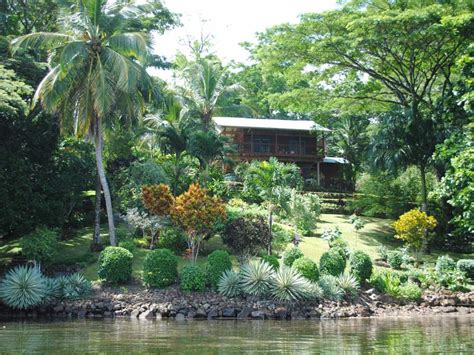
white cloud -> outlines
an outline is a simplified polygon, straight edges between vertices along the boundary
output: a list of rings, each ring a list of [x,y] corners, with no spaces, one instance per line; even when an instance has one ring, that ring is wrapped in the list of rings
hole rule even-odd
[[[243,61],[247,60],[247,52],[238,45],[243,41],[255,41],[255,33],[260,32],[271,26],[288,22],[293,23],[297,21],[299,15],[304,13],[325,11],[336,7],[336,0],[241,0],[237,1],[221,0],[165,0],[165,5],[172,11],[181,14],[182,26],[154,39],[154,47],[156,53],[172,59],[178,50],[183,50],[184,46],[182,42],[187,36],[199,37],[201,33],[213,35],[214,51],[225,63],[232,60]],[[169,73],[157,73],[162,77],[169,77]]]

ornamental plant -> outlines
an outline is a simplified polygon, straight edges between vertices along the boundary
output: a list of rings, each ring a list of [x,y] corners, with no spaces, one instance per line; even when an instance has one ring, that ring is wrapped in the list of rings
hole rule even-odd
[[[49,229],[45,227],[38,227],[35,231],[28,235],[24,237],[20,240],[20,245],[24,256],[31,260],[42,263],[49,263],[54,258],[57,253],[58,243],[58,234],[56,231]]]
[[[153,287],[159,287],[159,288],[168,286],[174,283],[178,276],[178,261],[173,252],[167,249],[157,249],[147,254],[143,264],[143,279],[146,285]]]
[[[207,189],[202,188],[197,184],[191,184],[188,190],[176,198],[174,207],[171,211],[171,217],[174,222],[182,227],[186,233],[188,245],[191,250],[192,262],[196,262],[201,242],[213,229],[219,221],[223,220],[226,216],[225,208],[223,202],[218,198],[209,195]]]
[[[396,235],[395,237],[404,241],[416,252],[419,252],[427,241],[428,236],[428,232],[434,230],[437,224],[436,220],[433,216],[429,216],[424,212],[423,212],[418,209],[413,209],[400,216],[400,217],[394,224]]]
[[[337,276],[342,273],[343,273],[346,266],[346,260],[341,256],[339,252],[333,249],[331,249],[321,255],[320,262],[320,270],[321,274],[327,274]]]
[[[194,264],[189,264],[184,266],[182,270],[181,275],[180,286],[182,290],[187,291],[200,291],[204,290],[206,282],[206,278],[205,271],[200,267]]]
[[[232,265],[231,258],[228,252],[221,250],[214,250],[208,257],[206,265],[206,269],[207,281],[212,287],[216,289],[218,285],[218,282],[222,274],[226,271],[232,269]]]
[[[111,246],[104,249],[101,253],[99,257],[98,275],[100,279],[102,279],[109,283],[123,283],[128,281],[131,279],[132,271],[133,254],[124,248]]]
[[[158,218],[161,223],[156,223],[159,225],[164,223],[166,218],[169,216],[174,206],[175,200],[172,194],[171,194],[169,186],[164,184],[160,184],[156,185],[150,185],[142,187],[142,197],[143,203],[146,209],[152,214]],[[158,239],[159,241],[159,229],[157,229],[155,233],[152,234],[152,239],[150,245],[150,249],[154,249],[155,240]]]
[[[318,281],[320,275],[319,273],[319,269],[316,263],[310,259],[306,257],[302,257],[296,260],[295,260],[292,266],[299,272],[302,276],[311,281]]]
[[[288,246],[283,255],[283,264],[289,267],[291,267],[296,260],[303,257],[304,255],[302,251],[297,247],[293,246]]]
[[[364,283],[370,278],[372,274],[373,266],[371,259],[369,255],[362,251],[355,251],[351,256],[350,261],[351,273],[360,283]]]

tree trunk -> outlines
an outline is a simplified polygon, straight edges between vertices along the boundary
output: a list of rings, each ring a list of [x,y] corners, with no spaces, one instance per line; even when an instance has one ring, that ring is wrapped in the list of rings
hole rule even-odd
[[[110,192],[105,173],[102,154],[103,146],[102,148],[103,143],[101,127],[101,122],[98,120],[96,120],[96,125],[95,148],[97,168],[98,173],[104,194],[108,222],[109,232],[110,245],[115,246],[117,245],[115,233],[115,227],[114,223],[113,214],[112,204]]]
[[[155,247],[155,245],[158,240],[159,242],[159,238],[160,230],[156,230],[158,231],[156,233],[152,233],[152,239],[151,237],[150,248],[148,249],[153,250]]]
[[[272,248],[273,234],[272,230],[273,218],[273,209],[271,208],[270,207],[269,220],[270,238],[268,246],[268,255],[272,255]]]
[[[426,176],[426,169],[424,165],[420,165],[419,170],[420,168],[421,184],[421,191],[422,199],[421,210],[424,212],[428,211],[427,210],[427,195]]]
[[[98,172],[96,177],[95,194],[95,211],[94,226],[93,245],[93,249],[98,249],[101,243],[100,230],[100,223],[101,201],[101,184],[99,175]]]

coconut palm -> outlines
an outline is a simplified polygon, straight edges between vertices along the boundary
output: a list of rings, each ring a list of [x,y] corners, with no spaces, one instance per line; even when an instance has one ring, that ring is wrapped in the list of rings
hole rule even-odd
[[[128,28],[133,28],[132,23],[149,9],[145,6],[135,6],[129,3],[101,0],[79,0],[76,14],[71,15],[65,24],[64,33],[48,33],[42,32],[29,34],[16,39],[12,42],[14,50],[24,48],[47,49],[50,54],[49,64],[50,70],[38,87],[33,102],[40,102],[46,111],[57,113],[61,119],[63,127],[72,127],[77,136],[90,138],[95,143],[97,169],[104,194],[108,218],[110,245],[116,245],[115,232],[110,191],[106,179],[102,155],[103,147],[103,125],[118,113],[131,117],[135,115],[149,92],[151,81],[143,66],[149,55],[149,42],[145,34],[124,32]]]

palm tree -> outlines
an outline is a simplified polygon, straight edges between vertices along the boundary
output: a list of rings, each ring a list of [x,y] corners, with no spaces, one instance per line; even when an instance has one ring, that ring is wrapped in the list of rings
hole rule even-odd
[[[228,83],[227,70],[223,67],[219,61],[211,58],[198,58],[193,62],[186,61],[181,66],[181,75],[184,81],[184,87],[180,87],[179,89],[184,108],[188,111],[190,116],[198,115],[206,132],[211,128],[211,122],[214,112],[219,106],[219,101],[224,94],[240,89],[239,85]]]
[[[47,49],[50,53],[50,70],[38,87],[33,102],[40,102],[45,110],[59,114],[63,127],[73,127],[76,135],[94,140],[97,169],[104,194],[108,219],[110,244],[114,246],[116,242],[111,196],[105,173],[102,154],[103,148],[103,125],[113,117],[112,113],[136,114],[137,109],[143,108],[142,103],[149,92],[151,81],[143,66],[149,55],[149,41],[145,35],[137,32],[129,33],[123,31],[148,8],[127,3],[99,0],[81,0],[78,4],[78,12],[69,17],[64,33],[34,33],[19,37],[12,42],[14,50],[21,48]]]

